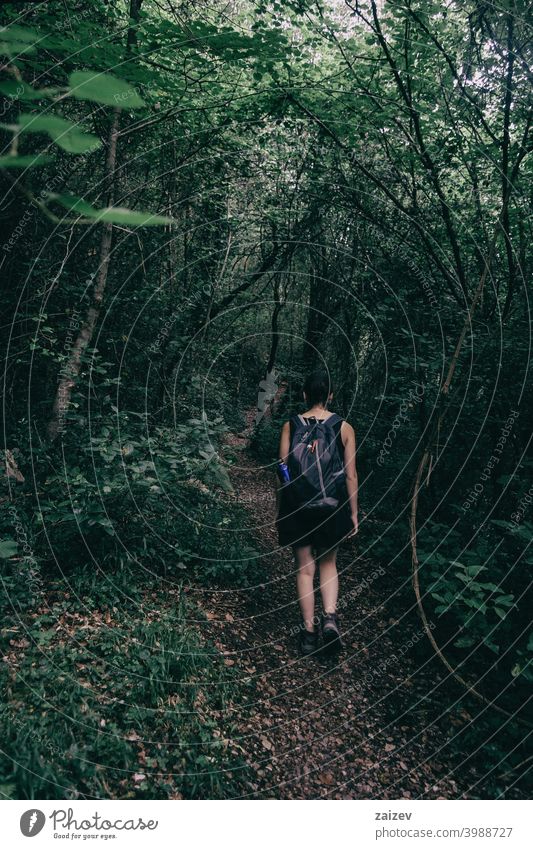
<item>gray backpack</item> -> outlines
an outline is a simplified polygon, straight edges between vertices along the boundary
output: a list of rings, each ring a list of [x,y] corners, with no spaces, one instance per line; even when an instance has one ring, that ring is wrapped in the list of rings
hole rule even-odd
[[[301,415],[295,416],[290,420],[291,432],[290,450],[287,464],[289,469],[290,480],[283,488],[287,495],[293,509],[305,509],[334,510],[345,498],[345,475],[343,457],[339,449],[338,429],[333,426],[342,421],[341,417],[335,414],[323,422],[312,418],[307,423]]]

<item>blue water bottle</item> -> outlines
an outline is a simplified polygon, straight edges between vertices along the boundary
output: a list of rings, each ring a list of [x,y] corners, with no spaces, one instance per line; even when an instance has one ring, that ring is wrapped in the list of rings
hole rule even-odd
[[[290,481],[290,476],[288,467],[283,461],[278,461],[278,472],[280,479],[284,484]]]

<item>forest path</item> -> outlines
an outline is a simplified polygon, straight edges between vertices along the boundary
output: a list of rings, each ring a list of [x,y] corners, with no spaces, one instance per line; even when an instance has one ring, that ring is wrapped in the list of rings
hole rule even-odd
[[[414,657],[413,644],[426,641],[409,592],[397,593],[384,565],[358,553],[364,548],[359,539],[344,543],[339,551],[340,613],[346,648],[336,659],[300,658],[296,649],[300,618],[296,599],[294,567],[290,551],[279,551],[275,526],[274,472],[258,463],[246,449],[250,422],[241,436],[232,435],[228,441],[241,459],[230,472],[237,499],[246,509],[262,559],[265,580],[259,586],[203,594],[200,603],[208,619],[206,636],[212,639],[238,677],[254,683],[248,699],[227,717],[237,727],[230,736],[257,776],[248,793],[253,798],[311,799],[316,798],[475,798],[483,795],[482,775],[448,750],[447,743],[472,718],[461,705],[442,716],[444,699],[439,698],[439,686],[449,687],[428,648],[424,661]],[[399,609],[405,596],[405,610]]]

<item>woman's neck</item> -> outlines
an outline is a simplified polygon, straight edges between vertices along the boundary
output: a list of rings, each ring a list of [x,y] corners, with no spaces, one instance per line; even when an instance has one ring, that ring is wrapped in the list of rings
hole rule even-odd
[[[326,407],[315,405],[307,411],[307,416],[314,416],[320,418],[330,415],[330,411]]]

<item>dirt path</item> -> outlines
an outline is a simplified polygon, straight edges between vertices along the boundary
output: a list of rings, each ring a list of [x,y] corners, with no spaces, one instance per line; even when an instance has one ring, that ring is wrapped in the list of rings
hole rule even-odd
[[[482,775],[449,751],[448,743],[472,718],[460,705],[443,715],[443,688],[450,689],[427,647],[408,592],[403,593],[405,609],[401,609],[395,581],[380,564],[360,554],[361,541],[345,543],[338,556],[341,585],[341,618],[346,636],[346,651],[336,660],[300,658],[295,648],[300,619],[295,597],[294,570],[289,551],[279,551],[273,521],[274,511],[273,472],[262,468],[244,449],[240,466],[231,473],[238,498],[247,508],[259,546],[263,553],[264,583],[239,591],[213,592],[202,597],[201,605],[208,615],[207,633],[240,677],[251,682],[250,697],[231,718],[238,730],[231,735],[244,758],[252,765],[257,779],[250,788],[250,798],[319,798],[483,798]],[[232,437],[233,446],[244,448],[244,437]]]

